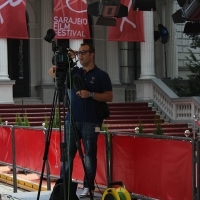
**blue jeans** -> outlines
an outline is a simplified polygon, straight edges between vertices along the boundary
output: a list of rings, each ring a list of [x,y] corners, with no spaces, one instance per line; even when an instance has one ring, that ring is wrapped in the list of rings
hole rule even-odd
[[[95,128],[98,124],[90,123],[75,122],[77,132],[77,136],[78,136],[80,141],[82,139],[84,150],[84,161],[86,170],[88,177],[89,183],[88,185],[86,177],[84,174],[84,187],[91,188],[93,191],[95,188],[94,183],[95,175],[96,177],[97,159],[96,157],[97,153],[97,141],[99,133],[95,132]],[[65,172],[66,178],[69,178],[69,173],[70,175],[70,179],[71,181],[71,177],[73,168],[73,161],[77,151],[77,147],[76,143],[75,134],[73,129],[72,126],[69,121],[66,121],[65,123],[66,127],[65,130],[65,135],[67,146],[66,150],[67,160],[65,163]],[[61,164],[61,172],[60,177],[62,178],[64,177],[63,164]],[[70,169],[69,166],[69,162],[70,164]]]

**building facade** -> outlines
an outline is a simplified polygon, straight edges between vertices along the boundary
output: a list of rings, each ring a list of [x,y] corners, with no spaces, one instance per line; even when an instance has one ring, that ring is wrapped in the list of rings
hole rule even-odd
[[[114,102],[125,102],[126,87],[134,87],[134,81],[139,80],[157,78],[161,79],[165,77],[167,71],[167,77],[172,79],[179,77],[186,79],[189,72],[186,66],[188,51],[191,42],[183,32],[184,24],[174,24],[171,16],[179,7],[177,1],[173,0],[157,0],[156,5],[158,11],[147,11],[143,12],[144,16],[144,20],[145,42],[138,43],[136,42],[112,42],[107,40],[108,34],[108,26],[95,25],[96,17],[91,17],[90,27],[92,32],[92,37],[91,41],[96,49],[95,62],[97,66],[106,71],[110,76],[113,85],[114,97]],[[27,0],[26,10],[27,16],[27,24],[29,36],[29,40],[4,39],[0,39],[0,93],[1,91],[0,103],[13,103],[13,98],[18,97],[39,97],[43,103],[52,103],[55,88],[55,84],[52,78],[48,74],[48,70],[52,65],[52,58],[54,54],[51,44],[45,41],[44,38],[48,30],[52,27],[53,9],[54,7],[53,0]],[[158,30],[158,24],[162,24],[168,29],[170,38],[168,42],[164,45],[159,41],[154,41],[154,31]],[[84,40],[70,39],[58,40],[57,44],[67,43],[71,49],[78,49],[79,45]]]

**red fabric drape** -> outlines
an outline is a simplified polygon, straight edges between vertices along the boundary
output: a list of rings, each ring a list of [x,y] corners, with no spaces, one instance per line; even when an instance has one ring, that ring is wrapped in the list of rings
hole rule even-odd
[[[167,200],[187,200],[192,199],[193,191],[192,151],[192,146],[189,140],[187,141],[168,139],[142,138],[138,137],[113,135],[112,140],[112,150],[113,154],[112,171],[112,175],[113,181],[122,181],[125,185],[127,190],[135,194],[139,194],[153,198]]]
[[[10,127],[0,127],[0,162],[6,162],[4,163],[12,164],[12,135],[10,129]]]
[[[126,17],[116,19],[117,21],[117,25],[109,28],[109,33],[108,40],[113,41],[121,41],[140,42],[144,42],[144,35],[143,16],[143,12],[141,11],[134,11],[132,7],[132,0],[122,0],[121,3],[122,4],[128,7],[128,16]]]
[[[87,4],[86,0],[54,0],[54,10],[53,29],[55,30],[56,34],[55,38],[62,39],[90,39],[90,35],[88,23],[87,8]]]
[[[0,0],[0,38],[10,38],[23,39],[27,39],[28,37],[27,27],[26,22],[26,0]]]

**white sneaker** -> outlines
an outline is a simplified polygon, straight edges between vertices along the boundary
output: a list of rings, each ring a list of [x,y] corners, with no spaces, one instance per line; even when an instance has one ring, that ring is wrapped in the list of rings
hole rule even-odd
[[[89,196],[90,196],[90,193],[89,188],[83,188],[83,192],[81,193],[79,197],[82,198]],[[93,190],[92,192],[92,196],[94,194]]]

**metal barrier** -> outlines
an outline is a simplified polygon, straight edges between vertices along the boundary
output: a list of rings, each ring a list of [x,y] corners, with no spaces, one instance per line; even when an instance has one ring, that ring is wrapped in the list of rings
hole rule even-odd
[[[134,196],[148,199],[183,200],[200,200],[199,188],[200,184],[200,165],[199,161],[200,155],[200,141],[196,141],[192,138],[177,137],[171,136],[164,136],[129,133],[115,133],[109,134],[101,132],[98,139],[97,168],[96,183],[106,188],[109,182],[122,181],[128,191]],[[40,175],[41,173],[45,143],[46,129],[40,128],[4,126],[0,126],[0,144],[1,148],[0,155],[0,163],[13,166],[13,184],[14,192],[17,192],[17,176],[16,169],[23,169]],[[60,138],[58,130],[52,130],[49,152],[45,172],[47,177],[59,177],[60,161]],[[84,173],[80,159],[77,153],[74,163],[73,179],[81,183]],[[47,188],[50,189],[50,183]]]
[[[161,136],[140,134],[114,133],[113,132],[111,141],[112,151],[111,173],[112,181],[122,181],[125,185],[127,190],[135,196],[143,196],[155,199],[176,200],[181,200],[185,199],[189,200],[196,199],[196,185],[195,156],[195,142],[192,138],[188,138],[167,136]]]
[[[35,173],[41,175],[45,145],[46,141],[47,130],[42,128],[25,127],[13,126],[6,126],[2,125],[4,126],[0,126],[0,144],[2,148],[2,151],[0,151],[0,163],[12,166],[13,170],[13,184],[14,192],[17,192],[17,176],[16,169],[21,169],[26,171]],[[45,165],[45,172],[44,174],[47,178],[47,189],[51,190],[50,177],[59,178],[60,174],[60,133],[58,129],[56,130],[53,129],[51,133],[51,137],[48,155],[48,159]],[[107,187],[107,178],[108,174],[107,159],[107,134],[101,132],[99,135],[98,141],[97,166],[97,172],[95,180],[98,185],[99,183],[103,187]],[[74,168],[72,178],[77,181],[82,182],[84,173],[80,159],[78,154],[77,154],[74,161]],[[61,134],[63,134],[63,130]]]

